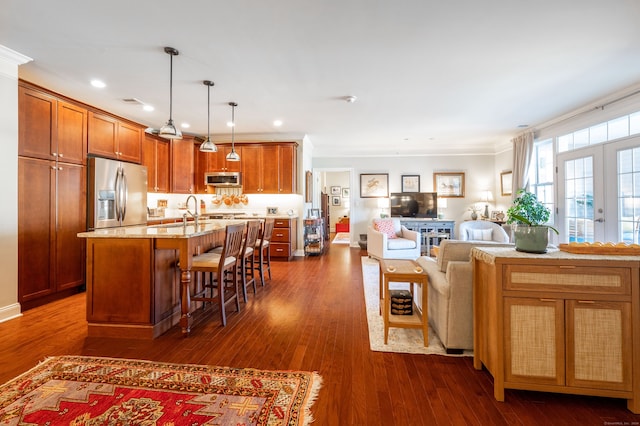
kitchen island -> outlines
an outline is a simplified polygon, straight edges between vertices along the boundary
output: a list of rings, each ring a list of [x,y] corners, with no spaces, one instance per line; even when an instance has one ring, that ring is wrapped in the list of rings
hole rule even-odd
[[[193,256],[207,251],[223,244],[226,225],[246,221],[242,220],[203,220],[196,226],[192,221],[187,224],[177,223],[149,226],[138,226],[102,229],[78,234],[78,238],[86,238],[87,256],[87,266],[86,271],[88,335],[92,337],[118,337],[154,339],[179,322],[183,333],[188,336],[192,322],[192,311],[196,308],[191,305],[190,297],[194,284],[191,273],[191,261]]]

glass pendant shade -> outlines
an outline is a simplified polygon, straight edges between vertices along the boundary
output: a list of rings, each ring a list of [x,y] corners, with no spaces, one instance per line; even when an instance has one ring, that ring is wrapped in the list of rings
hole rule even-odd
[[[228,161],[240,161],[240,157],[233,147],[232,146],[232,151],[227,154],[226,159]]]
[[[206,80],[202,83],[207,86],[208,98],[207,96],[208,102],[208,116],[207,120],[208,124],[207,129],[207,139],[201,144],[199,148],[200,152],[217,152],[218,150],[216,145],[211,141],[210,136],[210,89],[214,84],[212,81]]]
[[[173,120],[169,119],[165,125],[161,127],[159,131],[158,136],[162,137],[166,139],[182,139],[182,132],[173,124]]]
[[[200,145],[199,151],[204,152],[217,152],[218,150],[216,145],[211,141],[209,137]]]
[[[165,47],[164,52],[170,55],[170,115],[168,120],[166,124],[160,128],[158,135],[159,136],[166,139],[182,139],[182,134],[180,130],[174,125],[172,118],[172,70],[173,56],[177,56],[179,54],[178,50],[171,47]]]
[[[232,127],[232,147],[231,152],[227,153],[226,160],[229,161],[240,161],[240,157],[239,155],[235,150],[234,142],[235,126],[235,108],[238,104],[234,102],[229,102],[229,104],[232,108],[232,121],[231,119]]]

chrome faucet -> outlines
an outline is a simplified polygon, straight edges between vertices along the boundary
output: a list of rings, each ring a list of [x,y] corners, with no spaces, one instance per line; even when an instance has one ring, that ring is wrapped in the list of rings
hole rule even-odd
[[[195,223],[195,226],[198,226],[198,220],[199,216],[198,211],[198,203],[196,197],[193,195],[189,195],[185,203],[185,207],[187,208],[187,212],[183,216],[183,221],[184,225],[186,225],[187,219],[187,214],[191,215],[194,219]],[[192,213],[189,209],[189,202],[192,198],[193,199],[195,208],[194,209],[195,213]]]

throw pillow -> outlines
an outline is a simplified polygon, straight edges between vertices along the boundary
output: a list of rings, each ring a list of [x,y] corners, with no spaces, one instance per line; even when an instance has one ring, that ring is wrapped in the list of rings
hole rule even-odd
[[[491,229],[474,229],[469,231],[471,231],[470,239],[476,241],[491,241],[492,239],[492,234],[493,230]]]
[[[391,239],[397,238],[396,233],[395,235],[394,225],[392,220],[379,220],[374,222],[374,229],[380,232],[387,234],[388,238]]]

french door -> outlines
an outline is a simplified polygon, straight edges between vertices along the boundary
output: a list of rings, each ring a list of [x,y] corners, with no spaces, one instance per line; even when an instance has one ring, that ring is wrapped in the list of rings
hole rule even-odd
[[[594,145],[584,148],[562,153],[557,156],[558,175],[557,212],[560,219],[557,224],[560,232],[559,242],[591,242],[602,241],[638,243],[638,233],[640,221],[640,137],[633,137],[605,144]]]

